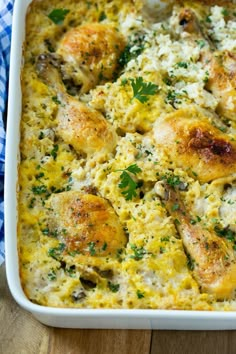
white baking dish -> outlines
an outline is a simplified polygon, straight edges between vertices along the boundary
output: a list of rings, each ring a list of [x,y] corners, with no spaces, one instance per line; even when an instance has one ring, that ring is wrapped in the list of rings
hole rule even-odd
[[[172,329],[199,330],[236,329],[236,312],[181,311],[167,310],[135,310],[75,309],[52,308],[41,306],[34,304],[27,299],[21,287],[19,275],[19,270],[17,248],[17,201],[16,197],[17,181],[17,167],[19,159],[19,123],[21,115],[21,94],[20,75],[22,63],[22,51],[24,39],[24,31],[25,15],[31,0],[15,0],[13,24],[9,94],[7,138],[6,151],[5,198],[5,230],[6,252],[6,266],[8,283],[12,294],[19,305],[34,315],[38,320],[47,325],[59,327],[82,328],[112,328],[135,329]]]

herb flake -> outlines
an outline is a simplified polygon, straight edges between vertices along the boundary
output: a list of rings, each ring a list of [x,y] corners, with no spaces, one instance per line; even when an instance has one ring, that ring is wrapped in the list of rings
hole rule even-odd
[[[71,10],[60,8],[52,10],[48,16],[51,21],[58,25],[61,25],[63,22],[66,16],[70,11]]]

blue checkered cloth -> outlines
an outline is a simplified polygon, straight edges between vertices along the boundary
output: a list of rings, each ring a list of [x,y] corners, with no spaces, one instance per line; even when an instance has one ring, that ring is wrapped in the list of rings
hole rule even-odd
[[[13,6],[13,0],[0,0],[0,266],[3,262],[5,257],[4,246],[4,218],[3,201],[4,179],[4,172],[5,150],[5,133],[3,120],[4,118],[4,113],[6,109],[7,94],[7,90],[9,67],[10,48],[11,36],[11,29]]]

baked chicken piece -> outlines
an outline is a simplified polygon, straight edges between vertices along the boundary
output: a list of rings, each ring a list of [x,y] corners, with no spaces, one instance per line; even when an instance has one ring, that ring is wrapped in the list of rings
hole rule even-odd
[[[179,192],[170,186],[166,182],[160,181],[162,182],[157,182],[156,189],[159,195],[163,200],[168,212],[172,217],[175,222],[178,231],[182,239],[184,247],[188,257],[188,262],[195,278],[199,285],[201,291],[214,294],[218,300],[230,299],[235,296],[236,284],[236,259],[232,244],[221,237],[217,236],[214,231],[211,232],[197,224],[192,225],[191,219],[181,199]],[[160,194],[160,187],[163,188]]]
[[[99,83],[113,79],[116,75],[119,68],[118,61],[119,57],[125,46],[125,42],[123,36],[114,28],[108,25],[97,23],[88,23],[72,29],[65,33],[61,41],[57,50],[57,53],[62,56],[66,64],[64,67],[65,73],[72,77],[77,85],[81,85],[81,93],[87,92]]]
[[[124,247],[127,242],[126,236],[117,216],[112,207],[107,200],[101,197],[90,194],[83,194],[77,191],[69,191],[51,195],[49,200],[50,212],[48,222],[48,229],[60,236],[60,242],[65,243],[67,252],[71,252],[75,251],[86,255],[99,256],[116,256],[117,250]]]
[[[222,52],[218,51],[209,37],[202,23],[198,19],[196,14],[192,9],[184,8],[179,12],[179,23],[182,28],[184,38],[195,42],[200,41],[205,44],[204,45],[201,50],[201,55],[200,59],[209,75],[208,81],[206,83],[206,89],[210,91],[218,100],[217,112],[221,115],[229,119],[236,120],[236,55],[228,51]]]
[[[55,91],[58,105],[57,117],[58,125],[56,129],[57,134],[68,144],[72,145],[75,150],[79,153],[83,152],[89,156],[98,153],[108,153],[113,151],[116,145],[117,137],[115,130],[107,121],[101,113],[91,108],[84,103],[69,95],[66,91],[59,74],[58,63],[57,58],[49,54],[43,54],[38,57],[37,66],[37,71],[41,80]]]
[[[235,173],[236,169],[236,143],[214,126],[210,124],[209,120],[203,116],[194,108],[188,108],[178,110],[162,118],[157,120],[153,129],[153,133],[157,149],[165,153],[170,161],[177,167],[183,168],[191,177],[195,178],[204,183],[222,177]]]

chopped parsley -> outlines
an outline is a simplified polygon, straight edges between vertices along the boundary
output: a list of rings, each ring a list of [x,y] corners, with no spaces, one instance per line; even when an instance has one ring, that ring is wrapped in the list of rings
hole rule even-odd
[[[60,103],[61,105],[61,101],[59,100],[57,96],[53,96],[52,98],[53,102],[59,105]]]
[[[186,62],[178,62],[177,64],[176,62],[176,67],[187,69],[188,67],[188,63]]]
[[[50,269],[52,270],[47,274],[48,279],[51,281],[55,280],[56,278],[56,274],[54,269]]]
[[[162,176],[161,179],[166,181],[166,183],[170,186],[174,188],[179,186],[179,185],[183,183],[180,179],[181,178],[177,175],[171,174],[166,174]]]
[[[204,76],[203,82],[206,84],[209,80],[209,73],[207,70],[205,73],[205,78]]]
[[[142,259],[147,252],[146,251],[143,247],[138,247],[135,245],[131,244],[131,246],[130,246],[132,250],[134,253],[135,254],[131,256],[131,258],[137,261]]]
[[[30,209],[34,208],[35,204],[36,198],[31,198],[30,202],[28,206],[29,209],[30,207]]]
[[[233,242],[236,246],[236,232],[233,231],[227,227],[226,228],[222,228],[218,225],[217,224],[214,228],[215,231],[218,236],[226,238],[228,241]]]
[[[58,145],[54,145],[53,149],[51,150],[50,154],[53,158],[55,161],[57,157],[57,154],[59,147]]]
[[[205,48],[206,42],[203,40],[197,40],[195,41],[199,46],[201,50],[204,46]]]
[[[32,192],[36,195],[40,195],[46,193],[47,193],[47,187],[45,185],[42,185],[38,186],[33,186],[32,188]]]
[[[120,285],[119,284],[115,284],[109,281],[108,282],[108,286],[110,290],[114,293],[118,292],[120,288]]]
[[[142,292],[138,289],[136,293],[138,298],[139,299],[145,298],[144,297],[144,293]]]
[[[48,251],[48,255],[53,258],[57,260],[60,260],[62,252],[65,250],[66,246],[64,243],[59,243],[59,246],[55,248],[50,248]]]
[[[173,211],[175,211],[179,209],[179,204],[176,203],[175,205],[174,203],[171,209]]]
[[[102,251],[105,251],[107,248],[107,243],[105,241],[102,247]]]
[[[89,242],[88,244],[90,255],[93,256],[96,254],[95,246],[95,242]]]
[[[223,16],[229,16],[229,11],[225,8],[223,8],[221,12]]]
[[[181,95],[173,90],[168,90],[167,95],[165,101],[165,103],[168,103],[172,105],[173,107],[177,102],[177,104],[181,104],[181,101],[177,98]]]
[[[141,34],[136,34],[132,39],[130,38],[129,42],[126,46],[123,52],[122,52],[118,61],[121,67],[124,67],[130,60],[134,59],[140,55],[144,49],[144,45],[143,42],[144,36]]]
[[[190,255],[187,253],[187,266],[192,272],[194,269],[195,263],[194,259],[192,259]]]
[[[42,140],[44,138],[44,134],[41,130],[38,137],[39,140]]]
[[[148,102],[149,98],[148,96],[155,95],[157,92],[159,88],[158,85],[155,84],[151,82],[144,82],[142,77],[138,77],[134,79],[132,78],[128,80],[130,80],[133,91],[133,95],[132,100],[135,99],[139,100],[142,103]]]
[[[191,219],[190,222],[192,225],[195,225],[196,223],[201,221],[201,218],[198,216],[196,216],[196,219]]]
[[[136,164],[132,164],[134,165],[131,165],[124,170],[122,170],[122,172],[120,176],[121,181],[118,186],[121,189],[127,188],[121,192],[125,197],[126,200],[132,200],[132,198],[137,196],[137,194],[136,189],[137,189],[139,185],[133,180],[129,173],[130,173],[136,176],[138,173],[142,171]]]
[[[107,18],[107,17],[104,11],[102,11],[99,16],[98,21],[101,22]]]
[[[71,10],[60,8],[52,10],[48,16],[55,24],[60,25],[62,24],[66,16],[70,11]]]
[[[35,175],[36,180],[37,179],[41,179],[40,178],[44,177],[44,173],[42,172],[38,173],[40,174]]]

